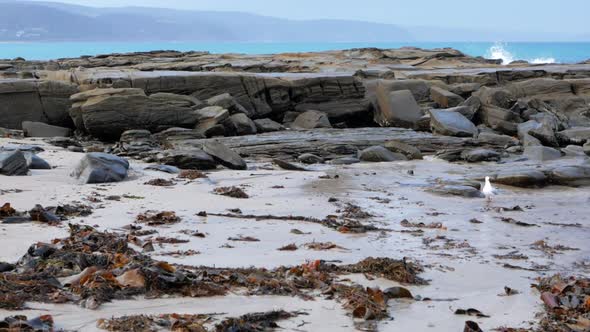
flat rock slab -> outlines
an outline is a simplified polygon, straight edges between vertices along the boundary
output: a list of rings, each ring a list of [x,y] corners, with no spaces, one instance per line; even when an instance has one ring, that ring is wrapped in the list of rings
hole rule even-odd
[[[71,136],[72,130],[68,128],[50,125],[45,123],[39,122],[24,121],[22,124],[22,129],[26,137],[66,137]]]
[[[544,172],[535,170],[515,170],[513,171],[505,171],[497,174],[494,180],[495,183],[517,187],[525,187],[523,188],[542,186],[547,183],[547,177]]]
[[[73,172],[72,176],[78,179],[85,184],[107,183],[114,182],[119,182],[123,180],[127,177],[127,172],[129,168],[129,162],[125,159],[114,155],[103,153],[87,153]]]
[[[179,141],[175,145],[177,149],[190,148],[200,148],[204,143],[215,140],[233,150],[242,156],[270,158],[278,158],[291,157],[295,160],[300,154],[311,153],[323,158],[332,157],[336,155],[356,155],[358,151],[372,146],[383,145],[388,141],[393,140],[414,146],[425,153],[433,152],[445,148],[463,148],[467,146],[477,146],[477,142],[470,138],[462,138],[434,135],[424,132],[417,132],[409,129],[397,128],[357,128],[353,129],[318,129],[307,131],[285,131],[248,136]],[[499,148],[502,146],[489,146]]]
[[[246,162],[238,154],[221,143],[214,141],[207,141],[202,146],[203,151],[211,156],[222,165],[231,169],[240,170],[246,170],[247,166]]]
[[[432,188],[427,191],[438,195],[449,196],[459,196],[469,198],[483,198],[484,194],[479,190],[473,187],[464,185],[446,185],[438,187]]]
[[[361,161],[372,162],[385,162],[402,161],[406,161],[407,159],[405,156],[399,153],[392,152],[386,148],[382,146],[374,146],[363,150],[359,152],[359,158]]]
[[[442,135],[462,137],[473,137],[478,134],[478,130],[476,126],[464,116],[457,112],[442,110],[430,110],[431,120],[431,129],[435,132]]]

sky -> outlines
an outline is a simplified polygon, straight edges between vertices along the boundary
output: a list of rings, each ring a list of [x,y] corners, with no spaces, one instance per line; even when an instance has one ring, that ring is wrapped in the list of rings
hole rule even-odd
[[[165,1],[157,0],[56,0],[60,2],[90,6],[106,7],[127,6],[145,6],[184,9],[249,12],[269,16],[293,19],[349,19],[410,26],[430,26],[511,30],[515,31],[554,32],[566,32],[581,35],[590,35],[590,22],[587,17],[590,7],[590,0],[445,0],[321,0],[169,0]]]

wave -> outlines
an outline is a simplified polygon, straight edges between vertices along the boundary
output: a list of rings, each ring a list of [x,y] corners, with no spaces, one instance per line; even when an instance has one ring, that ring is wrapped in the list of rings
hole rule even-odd
[[[524,60],[530,63],[535,64],[551,64],[557,62],[555,58],[551,57],[541,57],[530,59],[518,59],[516,55],[510,52],[507,48],[507,44],[501,43],[495,43],[493,46],[492,45],[485,56],[491,59],[501,59],[503,65],[507,65],[516,60]]]

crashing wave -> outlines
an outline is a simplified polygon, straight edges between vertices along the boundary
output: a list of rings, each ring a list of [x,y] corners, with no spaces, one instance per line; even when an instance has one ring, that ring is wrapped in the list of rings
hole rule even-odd
[[[507,45],[503,43],[495,43],[493,46],[492,45],[485,56],[491,59],[501,59],[503,65],[507,65],[511,63],[518,58],[507,49]],[[540,58],[528,59],[524,59],[528,62],[534,64],[551,64],[557,62],[555,58],[549,57],[538,57]]]

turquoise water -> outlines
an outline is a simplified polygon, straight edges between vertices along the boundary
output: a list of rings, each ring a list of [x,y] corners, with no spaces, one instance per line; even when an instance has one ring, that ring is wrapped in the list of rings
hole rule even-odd
[[[453,47],[473,56],[483,56],[487,58],[501,58],[508,62],[515,60],[525,60],[538,63],[573,63],[590,59],[590,42],[566,43],[532,43],[522,42],[518,43],[454,42],[416,42],[366,43],[362,42],[354,43],[213,43],[191,42],[47,42],[32,42],[30,43],[0,43],[0,58],[9,59],[20,57],[30,60],[43,60],[112,53],[159,50],[200,51],[208,51],[212,53],[229,53],[262,54],[290,52],[321,51],[365,47],[396,48],[406,46],[413,46],[425,48]]]

